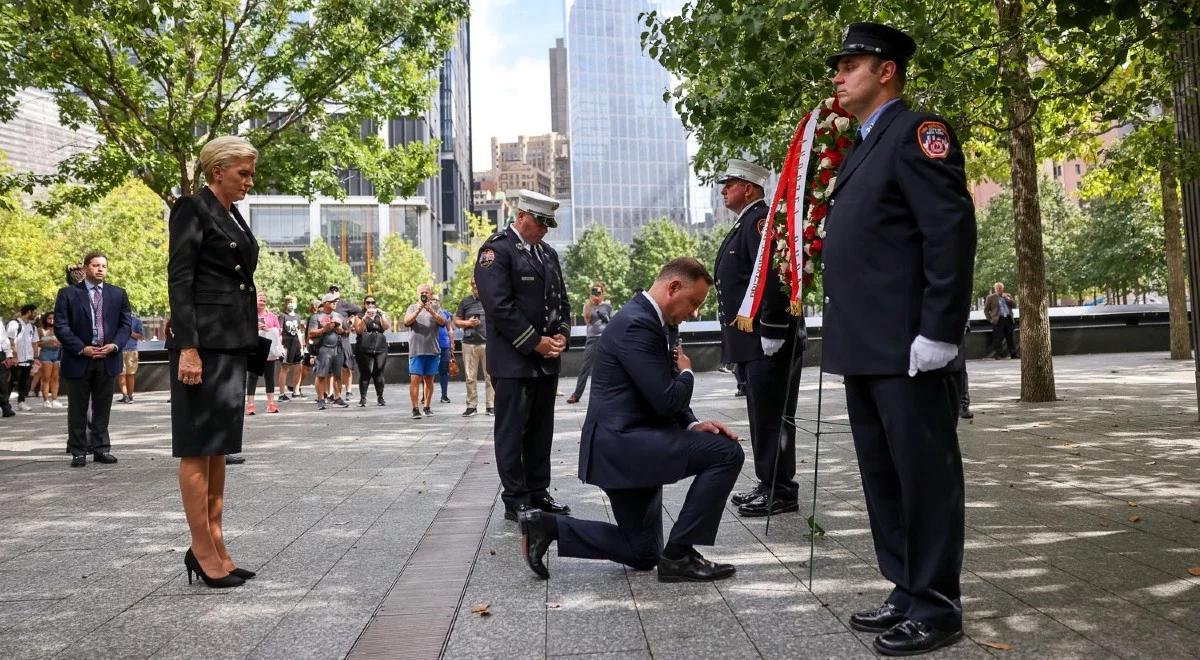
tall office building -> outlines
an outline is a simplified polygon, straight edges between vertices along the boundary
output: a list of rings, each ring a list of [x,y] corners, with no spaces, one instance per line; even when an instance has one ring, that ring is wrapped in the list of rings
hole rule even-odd
[[[562,38],[557,38],[554,48],[549,49],[551,113],[551,131],[565,136],[569,134],[569,123],[567,57],[567,51]]]
[[[402,235],[422,251],[439,279],[447,279],[462,256],[445,249],[445,241],[456,241],[466,230],[466,213],[472,209],[470,105],[469,23],[461,22],[452,49],[445,55],[439,75],[439,87],[426,114],[415,117],[394,117],[382,123],[364,122],[360,129],[363,135],[378,135],[390,147],[440,140],[439,174],[421,182],[411,196],[394,198],[389,204],[378,203],[375,185],[357,170],[348,169],[339,173],[348,197],[341,201],[324,196],[309,200],[303,197],[253,193],[239,204],[257,236],[273,248],[299,253],[320,237],[360,278],[372,272],[384,238],[393,233]]]
[[[662,3],[649,0],[565,0],[569,125],[571,142],[572,214],[575,235],[579,235],[594,224],[602,224],[622,242],[630,242],[642,225],[664,217],[684,225],[688,224],[689,171],[686,136],[681,122],[661,96],[672,85],[668,72],[641,50],[639,13],[662,8]]]

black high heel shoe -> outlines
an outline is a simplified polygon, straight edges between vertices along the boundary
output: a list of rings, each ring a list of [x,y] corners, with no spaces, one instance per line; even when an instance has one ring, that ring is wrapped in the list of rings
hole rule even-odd
[[[235,568],[229,573],[245,580],[253,579],[256,575],[256,572],[255,572],[240,568]]]
[[[187,569],[189,584],[192,584],[193,573],[197,575],[209,588],[226,588],[239,586],[244,584],[244,579],[231,573],[221,578],[216,579],[210,578],[205,574],[198,561],[190,548],[185,553],[184,560],[186,570]]]

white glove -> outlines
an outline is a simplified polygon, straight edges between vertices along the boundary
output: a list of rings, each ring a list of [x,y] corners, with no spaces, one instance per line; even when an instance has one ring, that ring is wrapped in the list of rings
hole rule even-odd
[[[762,336],[760,339],[763,352],[768,357],[778,352],[786,340],[780,339],[770,339]]]
[[[958,346],[950,343],[931,340],[919,335],[913,341],[910,348],[910,361],[908,374],[911,378],[919,372],[935,370],[947,365],[957,356]]]

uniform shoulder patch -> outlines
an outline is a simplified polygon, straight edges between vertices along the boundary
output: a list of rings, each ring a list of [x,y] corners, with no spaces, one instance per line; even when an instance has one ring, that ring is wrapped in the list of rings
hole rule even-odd
[[[765,216],[757,221],[756,226],[757,233],[761,236],[763,233],[766,225],[767,219]]]
[[[940,121],[924,121],[918,125],[916,134],[919,147],[926,157],[932,159],[944,159],[948,157],[950,149],[950,134],[946,124]]]
[[[479,254],[477,265],[482,268],[488,268],[494,263],[496,256],[495,251],[489,248],[482,249]]]

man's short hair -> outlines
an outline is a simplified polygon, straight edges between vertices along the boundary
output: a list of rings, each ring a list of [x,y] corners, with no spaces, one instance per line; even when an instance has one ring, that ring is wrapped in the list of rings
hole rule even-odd
[[[107,255],[101,251],[97,250],[93,250],[85,254],[82,261],[82,265],[85,267],[89,265],[93,259],[98,258],[104,258],[107,262]]]
[[[887,59],[877,56],[872,56],[872,61],[869,65],[870,73],[877,73],[884,62],[889,61],[893,62],[896,66],[895,77],[898,87],[896,88],[902,92],[906,84],[907,76],[907,62],[894,59]]]
[[[714,280],[705,267],[700,261],[692,257],[679,257],[664,265],[657,276],[656,281],[661,281],[676,278],[692,283],[698,280],[702,280],[709,286],[713,285]]]
[[[20,308],[20,314],[23,315],[28,313],[37,309],[37,305],[32,303],[27,303]]]

